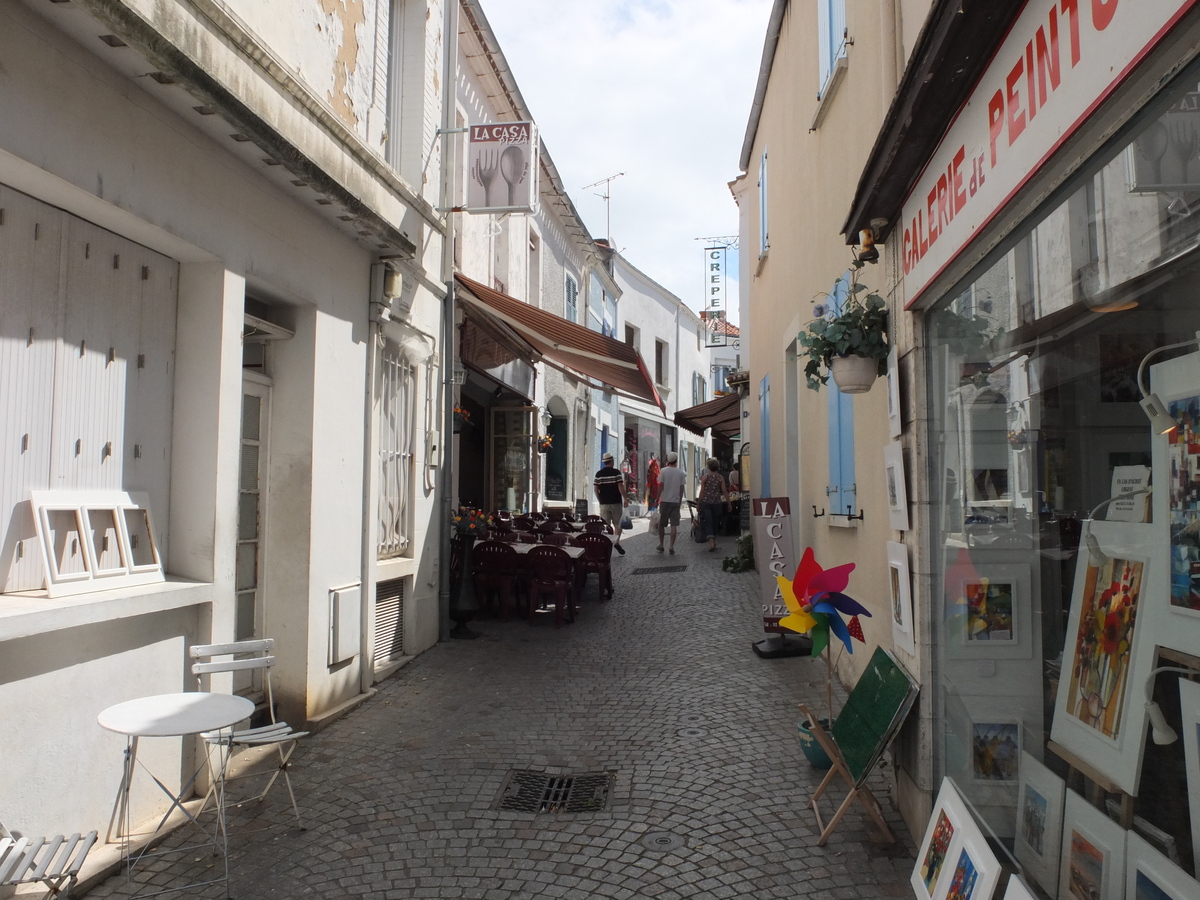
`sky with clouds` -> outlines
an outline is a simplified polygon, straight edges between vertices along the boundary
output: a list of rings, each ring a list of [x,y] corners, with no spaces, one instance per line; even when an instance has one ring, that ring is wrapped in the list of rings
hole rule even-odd
[[[737,235],[737,209],[727,185],[739,174],[738,163],[762,53],[771,0],[618,0],[614,3],[579,0],[482,0],[482,6],[567,190],[593,236],[603,239],[608,229],[603,185],[585,190],[584,186],[624,171],[610,185],[612,238],[629,261],[697,310],[703,291],[702,237]]]

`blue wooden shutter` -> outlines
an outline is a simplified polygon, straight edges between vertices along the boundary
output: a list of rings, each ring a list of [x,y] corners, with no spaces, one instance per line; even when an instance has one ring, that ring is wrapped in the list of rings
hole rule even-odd
[[[856,508],[853,395],[841,393],[831,381],[826,387],[827,395],[829,456],[829,479],[827,490],[830,513],[840,515],[857,512]],[[848,272],[837,284],[830,299],[835,314],[841,311],[842,304],[848,296],[849,278]]]
[[[760,489],[762,497],[770,496],[770,445],[769,374],[761,379],[760,388]]]

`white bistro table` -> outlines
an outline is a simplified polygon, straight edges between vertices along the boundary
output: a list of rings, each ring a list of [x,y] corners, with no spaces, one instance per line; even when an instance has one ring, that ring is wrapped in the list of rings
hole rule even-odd
[[[185,692],[151,696],[127,701],[107,708],[98,715],[98,722],[104,729],[127,736],[123,773],[106,840],[112,839],[114,824],[121,838],[129,885],[132,893],[132,869],[146,854],[152,840],[135,857],[131,850],[129,798],[137,759],[138,740],[144,737],[178,737],[227,729],[250,716],[255,709],[253,701],[235,695],[201,692]],[[224,873],[222,878],[155,891],[150,896],[223,881],[228,885],[228,841],[225,822],[224,783],[230,746],[218,747],[218,760],[214,768],[209,752],[177,794],[143,766],[158,787],[173,801],[150,837],[160,831],[176,807],[205,834],[207,841],[223,857]],[[191,792],[197,778],[207,766],[215,787],[216,819],[213,835],[209,836],[183,804]]]

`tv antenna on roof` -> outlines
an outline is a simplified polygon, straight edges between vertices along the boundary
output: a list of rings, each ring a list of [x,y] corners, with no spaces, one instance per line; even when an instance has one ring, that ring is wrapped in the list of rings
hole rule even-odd
[[[732,249],[738,249],[739,243],[739,235],[698,237],[693,240],[702,241],[714,246],[723,246]]]
[[[604,184],[604,193],[595,195],[602,198],[606,204],[606,236],[610,247],[612,243],[611,234],[611,202],[610,185],[613,180],[627,174],[623,172],[620,172],[583,187],[584,191]]]

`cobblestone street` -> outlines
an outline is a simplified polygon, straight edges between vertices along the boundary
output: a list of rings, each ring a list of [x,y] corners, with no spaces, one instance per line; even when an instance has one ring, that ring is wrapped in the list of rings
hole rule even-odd
[[[816,847],[815,823],[804,802],[822,775],[805,762],[796,736],[797,702],[820,700],[823,670],[810,659],[761,660],[750,649],[761,633],[757,573],[726,574],[720,560],[733,551],[733,538],[723,538],[717,554],[681,536],[676,555],[658,554],[639,520],[624,557],[613,556],[615,597],[599,604],[590,578],[578,620],[557,631],[549,614],[532,625],[517,616],[505,623],[487,616],[470,624],[480,638],[439,644],[380,685],[374,698],[299,745],[291,774],[307,830],[296,830],[285,792],[277,785],[268,804],[231,812],[231,895],[236,898],[578,898],[907,897],[913,845],[877,773],[878,791],[900,840],[895,846],[872,843],[861,808],[850,813],[825,848]],[[534,814],[494,808],[511,770],[544,770],[549,776],[615,772],[610,808],[599,812]],[[164,886],[214,871],[212,858],[190,853],[158,874]],[[125,895],[123,872],[89,888],[89,900]],[[223,897],[220,884],[187,896]]]

